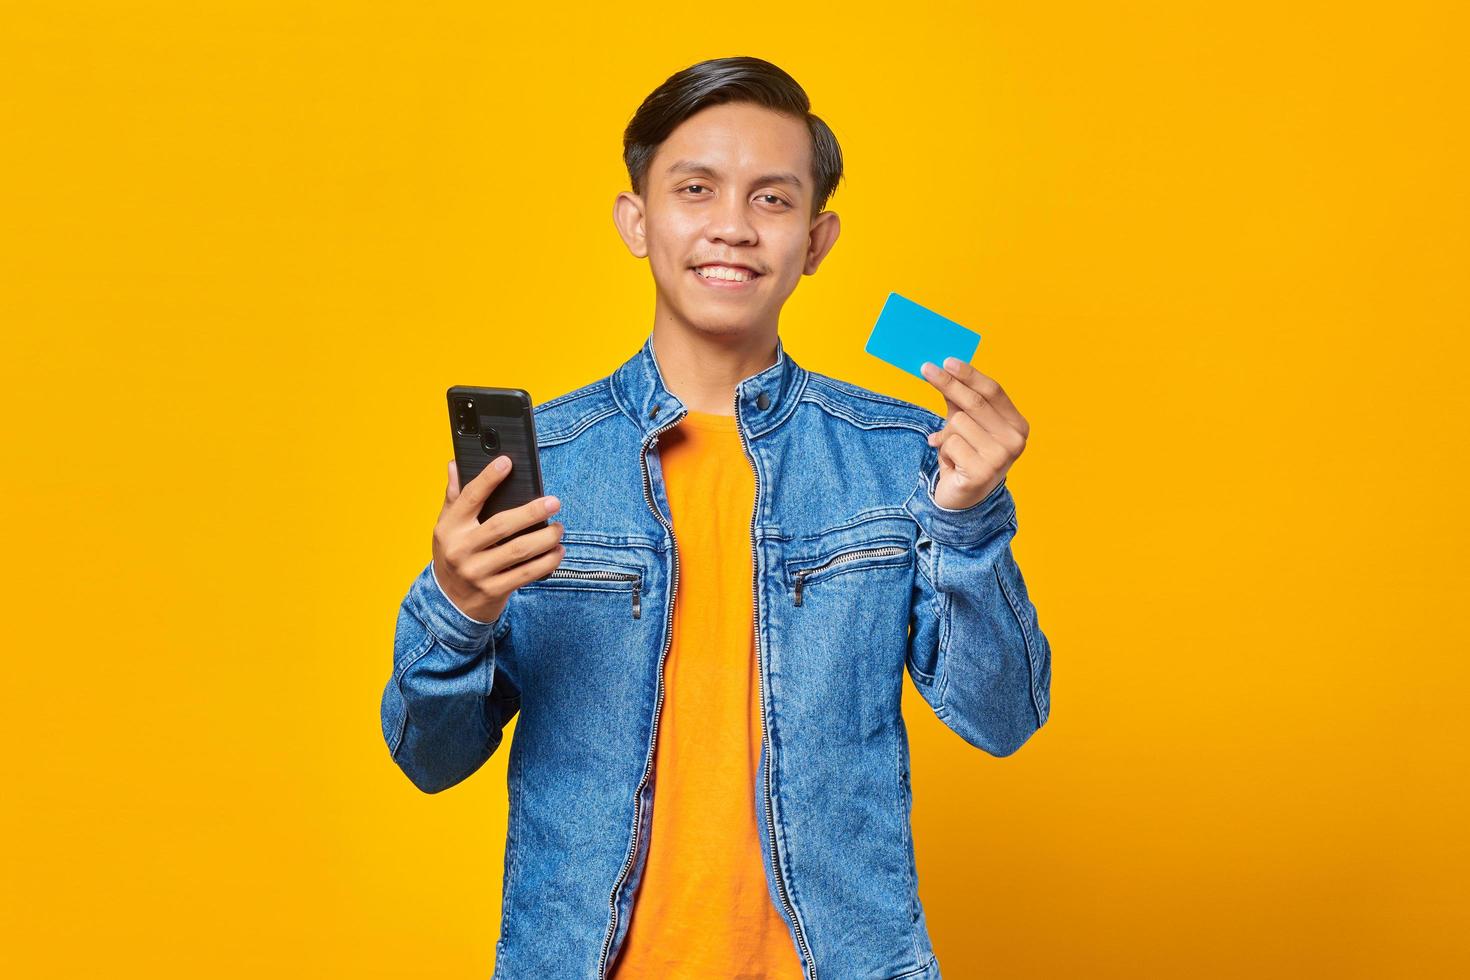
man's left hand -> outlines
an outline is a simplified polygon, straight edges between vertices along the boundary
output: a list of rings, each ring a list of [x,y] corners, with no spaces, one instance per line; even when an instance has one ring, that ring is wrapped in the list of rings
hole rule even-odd
[[[998,383],[969,364],[949,356],[941,367],[926,361],[921,367],[922,374],[944,395],[947,411],[946,425],[928,437],[929,445],[938,447],[940,474],[933,496],[936,503],[950,509],[965,509],[985,499],[999,484],[1024,449],[1030,427]]]

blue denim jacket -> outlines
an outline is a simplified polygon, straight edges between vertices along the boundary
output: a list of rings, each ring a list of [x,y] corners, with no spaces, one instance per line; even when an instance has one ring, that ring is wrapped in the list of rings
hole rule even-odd
[[[1004,482],[971,508],[947,509],[933,501],[938,453],[925,439],[945,421],[930,410],[801,368],[777,341],[777,363],[739,383],[733,401],[738,430],[757,477],[750,536],[763,740],[754,806],[771,898],[787,925],[808,980],[889,980],[940,977],[918,894],[910,822],[909,747],[899,703],[904,669],[941,720],[967,742],[997,757],[1015,752],[1048,718],[1052,657],[1009,544],[1017,529],[1014,501]],[[428,563],[413,582],[398,612],[392,670],[381,701],[382,732],[393,759],[418,789],[435,794],[469,777],[500,747],[504,726],[520,712],[508,760],[508,826],[494,978],[606,978],[627,933],[650,835],[653,764],[679,562],[657,447],[659,434],[680,422],[686,408],[662,381],[650,334],[640,350],[607,377],[534,407],[545,490],[560,497],[566,555],[551,576],[516,589],[494,623],[471,619],[445,598]]]

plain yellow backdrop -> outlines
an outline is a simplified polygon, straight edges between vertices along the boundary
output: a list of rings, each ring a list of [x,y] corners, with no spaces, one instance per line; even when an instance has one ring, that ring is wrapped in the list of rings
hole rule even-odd
[[[1466,549],[1466,14],[1454,3],[904,4],[897,8],[293,3],[6,3],[0,16],[0,407],[4,408],[3,974],[18,977],[488,977],[498,931],[506,753],[448,793],[421,795],[390,762],[377,718],[399,600],[427,557],[449,457],[443,390],[452,383],[525,386],[539,402],[608,374],[651,329],[652,279],[613,232],[623,126],[642,98],[672,72],[707,57],[757,54],[793,72],[842,141],[848,175],[832,200],[843,234],[817,276],[803,279],[781,319],[787,349],[802,365],[943,411],[933,390],[861,350],[885,294],[895,289],[983,333],[974,363],[1003,383],[1033,428],[1009,482],[1020,508],[1015,550],[1054,652],[1053,718],[1015,757],[987,757],[941,725],[907,680],[920,888],[946,977],[1394,977],[1466,975],[1470,962]]]

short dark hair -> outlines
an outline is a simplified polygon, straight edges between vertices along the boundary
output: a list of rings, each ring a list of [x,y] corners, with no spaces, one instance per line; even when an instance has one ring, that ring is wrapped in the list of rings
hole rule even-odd
[[[825,122],[810,111],[810,101],[804,89],[788,73],[772,63],[755,57],[739,56],[705,60],[674,73],[645,98],[625,129],[623,155],[634,193],[643,196],[650,164],[659,146],[681,122],[706,107],[726,103],[753,103],[804,121],[811,135],[814,188],[811,217],[818,215],[842,178],[842,154],[836,137]]]

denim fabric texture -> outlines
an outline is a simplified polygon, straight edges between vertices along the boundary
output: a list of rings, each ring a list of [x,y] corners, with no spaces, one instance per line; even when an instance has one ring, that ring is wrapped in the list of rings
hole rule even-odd
[[[891,980],[940,977],[918,893],[910,819],[909,745],[900,706],[904,670],[940,720],[967,742],[996,757],[1012,754],[1048,719],[1052,655],[1009,545],[1017,529],[1015,504],[1004,481],[973,507],[949,510],[933,501],[939,460],[925,438],[945,422],[936,412],[801,368],[777,341],[777,362],[737,385],[733,412],[758,482],[750,538],[764,740],[755,804],[767,883],[809,980]],[[559,496],[566,551],[558,576],[521,586],[495,622],[474,621],[446,599],[428,563],[411,584],[398,612],[392,669],[381,700],[382,732],[392,759],[420,791],[436,794],[468,778],[501,746],[504,726],[520,712],[508,756],[508,826],[494,980],[605,979],[628,930],[651,827],[653,758],[679,561],[657,449],[659,433],[679,423],[686,407],[663,383],[650,334],[639,351],[606,377],[533,408],[546,492]]]

